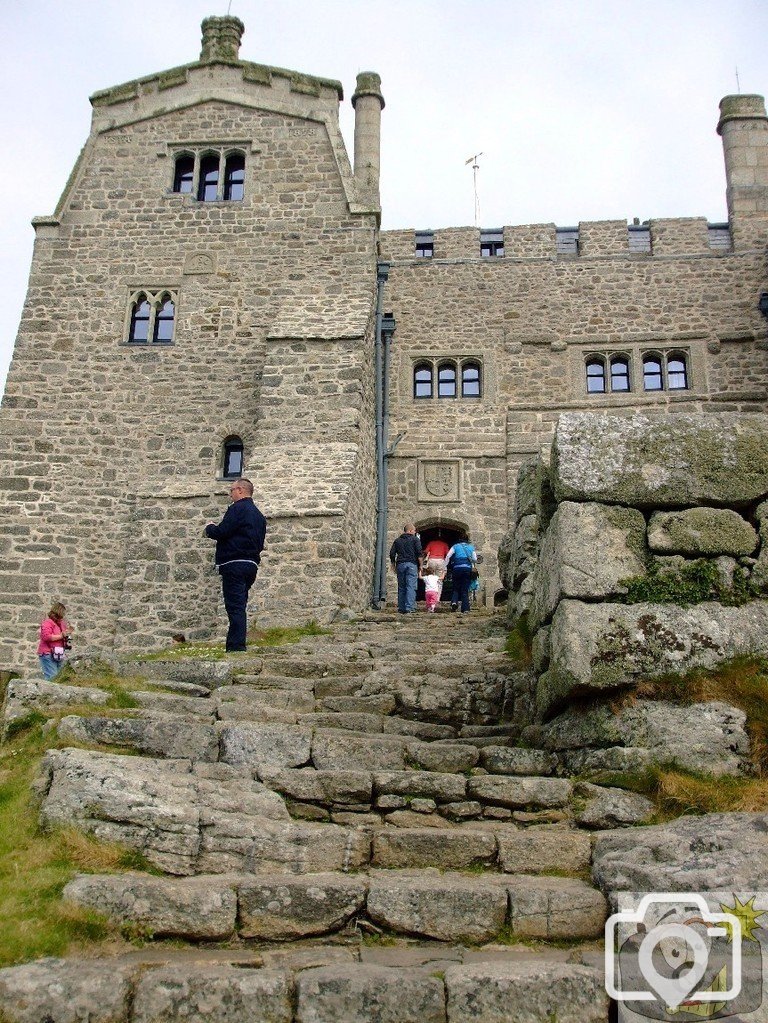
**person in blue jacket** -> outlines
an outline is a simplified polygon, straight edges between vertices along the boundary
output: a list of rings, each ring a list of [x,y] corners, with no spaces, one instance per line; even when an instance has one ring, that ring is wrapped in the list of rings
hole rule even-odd
[[[221,577],[223,599],[229,622],[226,640],[226,652],[246,651],[247,613],[247,602],[250,589],[256,578],[266,534],[266,519],[253,501],[253,485],[250,480],[242,478],[233,482],[230,488],[232,502],[218,525],[210,521],[205,528],[205,535],[216,541],[215,562]]]
[[[468,613],[470,609],[469,592],[472,570],[477,561],[477,557],[474,546],[469,542],[469,535],[465,534],[464,540],[452,546],[446,557],[446,563],[450,566],[452,574],[452,587],[451,610],[456,612],[460,603],[462,615]]]

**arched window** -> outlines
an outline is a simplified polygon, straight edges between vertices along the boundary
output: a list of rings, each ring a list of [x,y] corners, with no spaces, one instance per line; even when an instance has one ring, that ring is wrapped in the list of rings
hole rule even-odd
[[[443,363],[438,368],[438,398],[449,397],[456,397],[457,393],[457,373],[455,364],[451,363]]]
[[[165,294],[161,299],[161,303],[156,310],[153,334],[153,340],[159,342],[168,342],[173,339],[173,335],[175,312],[175,305],[169,294]]]
[[[586,375],[587,389],[588,393],[604,393],[606,390],[606,384],[605,365],[602,359],[593,358],[587,361],[586,366]]]
[[[481,397],[481,374],[480,365],[475,362],[467,362],[462,364],[461,371],[461,391],[462,397]]]
[[[216,201],[218,193],[219,171],[219,156],[210,154],[203,157],[200,162],[200,172],[197,198],[200,201]]]
[[[178,295],[175,289],[162,289],[156,290],[141,290],[130,295],[126,321],[127,341],[139,343],[155,342],[170,343],[174,341],[175,317]]]
[[[175,164],[173,189],[174,193],[191,194],[193,190],[194,170],[194,156],[186,154],[182,154],[177,157]]]
[[[223,476],[227,479],[236,479],[241,477],[243,470],[243,452],[244,448],[242,440],[236,436],[232,436],[227,439],[224,444],[223,455]]]
[[[149,325],[151,313],[151,305],[147,298],[144,294],[139,294],[136,298],[132,305],[128,340],[135,342],[144,342],[148,340],[149,336]]]
[[[421,363],[415,366],[414,371],[413,393],[415,398],[431,398],[433,395],[433,373],[432,366],[427,363]]]
[[[667,364],[667,380],[669,389],[688,389],[688,384],[687,363],[684,355],[680,353],[673,353],[668,357]]]
[[[643,382],[644,390],[648,391],[659,390],[663,390],[663,380],[661,359],[657,356],[653,355],[644,357],[643,362]]]
[[[232,153],[227,157],[225,166],[224,199],[234,201],[243,199],[244,193],[245,169],[245,156],[241,153]]]
[[[612,358],[610,362],[610,384],[612,392],[628,392],[630,389],[629,360],[623,357]]]

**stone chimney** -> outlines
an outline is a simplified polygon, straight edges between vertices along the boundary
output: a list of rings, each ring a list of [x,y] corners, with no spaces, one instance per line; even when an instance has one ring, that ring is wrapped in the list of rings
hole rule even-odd
[[[381,90],[381,80],[378,74],[371,72],[363,72],[357,75],[356,89],[351,101],[355,111],[354,148],[354,174],[361,200],[370,202],[375,207],[380,207],[380,140],[381,112],[385,105]]]
[[[720,118],[717,129],[722,138],[726,172],[728,213],[733,228],[733,221],[768,220],[768,118],[766,114],[765,101],[761,95],[727,95],[720,101]],[[763,226],[761,233],[766,234]]]
[[[201,27],[202,31],[202,47],[200,57],[200,62],[227,61],[237,61],[239,57],[239,48],[246,26],[237,18],[230,15],[220,17],[209,17],[203,20]]]

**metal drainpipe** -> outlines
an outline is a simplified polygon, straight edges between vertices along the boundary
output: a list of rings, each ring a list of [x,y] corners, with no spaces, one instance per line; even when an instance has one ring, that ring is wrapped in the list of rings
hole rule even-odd
[[[387,504],[389,459],[401,437],[396,438],[395,444],[390,448],[389,443],[389,394],[391,343],[395,327],[394,318],[390,316],[382,316],[383,359],[382,404],[383,496],[381,529],[382,537],[382,556],[379,579],[379,607],[384,605],[386,598],[387,560],[386,543],[388,527],[388,509]]]
[[[385,584],[382,592],[382,581],[386,569],[384,554],[386,539],[386,514],[387,484],[385,470],[384,421],[385,387],[382,347],[382,321],[383,289],[388,279],[390,264],[385,262],[377,262],[376,326],[375,331],[375,399],[376,433],[377,489],[377,528],[373,587],[374,591],[371,602],[373,608],[380,609],[385,595]]]

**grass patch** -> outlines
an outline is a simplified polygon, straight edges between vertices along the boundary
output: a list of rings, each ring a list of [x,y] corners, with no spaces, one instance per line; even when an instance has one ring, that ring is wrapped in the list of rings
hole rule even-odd
[[[121,942],[118,929],[94,912],[64,904],[60,898],[64,885],[78,872],[107,872],[134,869],[146,870],[149,866],[140,854],[115,845],[108,845],[71,828],[44,833],[38,825],[38,809],[30,790],[43,752],[52,745],[49,737],[44,735],[41,721],[28,714],[24,724],[0,749],[0,934],[0,967],[44,956],[59,956],[80,945]]]
[[[681,815],[732,812],[763,812],[768,810],[768,779],[759,778],[751,779],[703,776],[677,771],[662,771],[659,777],[655,799],[661,815],[676,817]]]
[[[378,932],[361,929],[361,942],[363,946],[370,947],[391,947],[400,944],[402,938],[398,939],[395,935],[383,931]]]
[[[527,614],[523,614],[517,620],[515,625],[508,634],[505,646],[505,651],[520,671],[530,668],[532,661],[532,637],[528,623]]]
[[[657,812],[649,823],[662,823],[684,815],[700,815],[710,813],[739,812],[763,812],[768,810],[768,778],[747,778],[698,774],[667,765],[647,769],[636,774],[604,772],[598,776],[591,776],[589,780],[600,785],[620,788],[645,795],[653,801]]]
[[[277,627],[265,630],[253,628],[248,633],[249,652],[253,653],[261,649],[271,648],[297,642],[306,637],[326,635],[331,635],[332,631],[321,627],[313,620],[304,625],[293,627]],[[229,656],[222,643],[200,642],[175,644],[171,647],[152,653],[141,655],[141,661],[155,661],[199,659],[206,660],[223,660]]]

